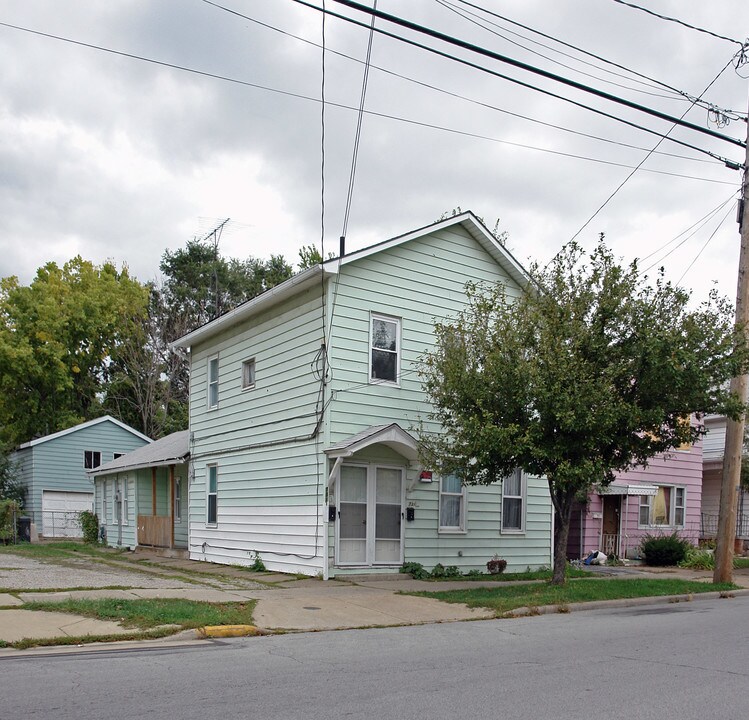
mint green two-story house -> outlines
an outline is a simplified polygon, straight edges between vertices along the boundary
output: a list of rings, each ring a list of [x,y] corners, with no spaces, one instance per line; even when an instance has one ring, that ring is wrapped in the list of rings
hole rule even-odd
[[[464,289],[467,280],[506,284],[510,295],[527,281],[522,267],[472,213],[465,213],[312,267],[180,339],[174,346],[190,353],[189,557],[222,563],[251,564],[258,554],[268,569],[328,577],[350,573],[391,572],[407,562],[482,570],[495,554],[507,560],[509,571],[551,564],[552,510],[546,481],[519,472],[492,487],[464,487],[456,477],[442,477],[419,463],[417,427],[430,411],[417,371],[418,358],[434,344],[434,320],[452,317],[467,304]]]

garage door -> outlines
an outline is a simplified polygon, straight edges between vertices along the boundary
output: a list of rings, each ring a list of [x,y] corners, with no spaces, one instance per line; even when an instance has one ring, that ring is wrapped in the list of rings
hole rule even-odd
[[[93,511],[93,493],[50,491],[44,490],[42,496],[42,533],[44,537],[83,537],[78,517],[79,513],[84,510]]]

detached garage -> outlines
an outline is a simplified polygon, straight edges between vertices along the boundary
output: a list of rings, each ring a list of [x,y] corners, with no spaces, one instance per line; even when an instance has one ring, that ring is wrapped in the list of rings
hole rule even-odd
[[[112,460],[151,443],[150,439],[133,428],[110,416],[104,416],[25,443],[14,452],[11,459],[19,466],[19,477],[26,489],[25,511],[32,519],[32,529],[39,536],[57,538],[82,537],[78,516],[81,510],[94,510],[94,485],[88,472]]]
[[[42,490],[42,528],[38,531],[46,538],[73,538],[82,537],[82,531],[78,519],[80,511],[94,511],[94,492],[73,492]]]

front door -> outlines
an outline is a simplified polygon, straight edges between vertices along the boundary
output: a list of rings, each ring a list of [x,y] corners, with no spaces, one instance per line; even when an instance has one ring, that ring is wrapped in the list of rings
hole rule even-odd
[[[402,519],[403,509],[403,469],[399,468],[373,465],[342,465],[340,473],[338,510],[336,528],[336,564],[357,566],[398,565],[403,561]]]
[[[618,557],[619,553],[620,516],[621,502],[621,496],[615,495],[603,495],[602,534],[601,550],[607,555],[614,555]]]

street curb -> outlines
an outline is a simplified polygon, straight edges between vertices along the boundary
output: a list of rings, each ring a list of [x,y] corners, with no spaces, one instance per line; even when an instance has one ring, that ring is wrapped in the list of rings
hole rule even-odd
[[[259,635],[265,633],[253,625],[222,625],[218,626],[206,626],[196,629],[196,635],[200,638],[217,638],[240,637]]]
[[[527,617],[550,614],[562,614],[574,612],[603,609],[636,607],[657,604],[669,604],[686,603],[698,600],[717,599],[722,598],[729,599],[742,596],[749,596],[749,588],[735,590],[664,596],[650,596],[612,600],[583,602],[557,605],[547,605],[530,607],[526,606],[509,611],[497,617],[501,618]]]

